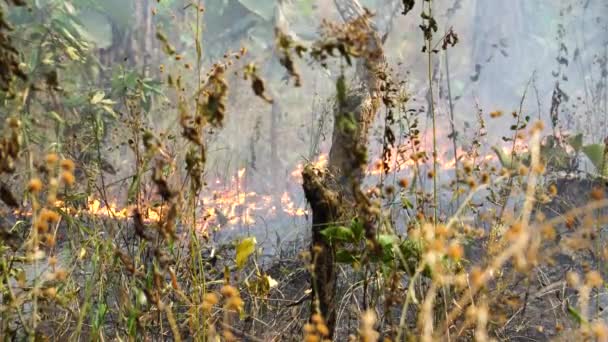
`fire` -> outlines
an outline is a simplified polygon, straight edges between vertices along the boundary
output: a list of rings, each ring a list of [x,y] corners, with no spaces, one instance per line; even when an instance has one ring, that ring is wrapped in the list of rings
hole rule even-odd
[[[328,154],[324,153],[323,153],[318,156],[316,160],[310,162],[314,167],[319,168],[323,168],[327,166],[328,164]],[[293,179],[300,183],[301,183],[302,179],[302,172],[304,169],[304,163],[299,163],[290,174]]]
[[[295,191],[284,191],[280,195],[260,194],[250,189],[247,183],[247,172],[246,168],[240,168],[228,181],[224,182],[218,178],[210,182],[208,187],[200,201],[201,212],[197,224],[197,229],[203,231],[216,228],[227,229],[234,228],[251,227],[264,220],[283,217],[304,217],[309,214],[298,185]],[[79,212],[72,208],[67,208],[64,202],[59,201],[54,205],[75,216],[82,216],[87,215],[111,219],[128,219],[132,217],[136,207],[132,205],[128,206],[121,206],[115,200],[107,201],[89,197],[86,210]],[[412,156],[412,152],[402,147],[395,147],[391,154],[391,159],[388,164],[390,173],[405,172],[412,169],[416,166],[432,167],[433,160],[431,156],[427,155],[416,160]],[[449,146],[443,145],[438,157],[439,168],[445,171],[454,170],[457,161],[452,157],[445,157],[451,155]],[[459,163],[491,163],[496,162],[497,158],[493,153],[475,157],[473,161],[465,159],[466,154],[464,150],[458,148]],[[141,209],[144,219],[149,223],[159,222],[162,218],[163,206]],[[304,163],[299,163],[290,173],[291,177],[290,181],[294,184],[301,184],[302,180],[301,174],[304,168]],[[384,173],[383,161],[379,160],[368,167],[367,176],[378,176]],[[311,163],[315,166],[321,168],[328,165],[328,154],[321,154]],[[20,215],[31,215],[31,213],[21,212]],[[510,149],[505,147],[505,152]]]
[[[227,227],[252,226],[262,219],[273,218],[283,214],[296,217],[306,215],[306,211],[302,208],[296,206],[289,192],[284,192],[278,201],[273,195],[265,195],[259,194],[254,191],[247,191],[247,185],[245,181],[246,169],[239,169],[235,178],[234,176],[227,185],[223,186],[222,182],[218,178],[214,183],[209,195],[202,197],[202,205],[205,209],[205,214],[202,221],[199,225],[199,229],[205,230],[214,227]]]
[[[416,159],[412,156],[410,151],[406,152],[399,148],[393,148],[391,152],[391,157],[388,163],[389,169],[387,173],[398,173],[407,170],[412,170],[417,166],[421,167],[423,166],[432,167],[433,163],[433,159],[430,153],[423,158]],[[458,162],[461,165],[465,163],[477,164],[484,163],[498,163],[498,157],[492,152],[487,154],[475,157],[470,157],[462,148],[457,149]],[[451,171],[455,169],[456,165],[456,157],[447,158],[446,155],[454,154],[447,150],[443,151],[439,150],[437,161],[439,170],[446,171]],[[367,174],[370,175],[379,176],[385,173],[384,165],[381,158],[368,167]],[[528,150],[524,145],[515,147],[519,151],[523,151]],[[501,147],[505,153],[510,154],[511,147]]]
[[[125,219],[132,215],[133,208],[120,208],[114,203],[109,203],[109,206],[102,206],[100,200],[92,198],[89,198],[88,203],[88,213],[95,216],[115,218],[120,218]]]
[[[281,201],[282,207],[284,212],[291,216],[304,216],[308,214],[308,211],[302,208],[297,208],[291,198],[289,194],[290,193],[284,192],[282,196],[281,197]]]

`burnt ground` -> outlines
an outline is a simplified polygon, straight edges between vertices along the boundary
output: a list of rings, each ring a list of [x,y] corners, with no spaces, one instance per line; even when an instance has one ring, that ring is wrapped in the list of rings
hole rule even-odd
[[[577,291],[566,285],[566,274],[571,271],[581,274],[590,269],[605,271],[605,267],[593,247],[574,252],[564,251],[552,255],[552,260],[524,275],[514,272],[512,265],[507,265],[498,279],[488,286],[483,295],[497,299],[492,311],[501,312],[501,315],[493,316],[489,325],[492,334],[501,341],[518,341],[577,340],[576,336],[569,335],[568,331],[575,331],[579,324],[576,317],[579,306]],[[266,294],[258,296],[242,291],[246,304],[246,312],[250,315],[240,322],[235,333],[244,340],[300,341],[302,337],[302,327],[310,314],[310,280],[306,266],[299,256],[300,252],[308,250],[307,234],[295,234],[296,239],[282,240],[279,235],[268,233],[259,241],[274,248],[265,248],[259,259],[260,270],[277,281],[278,285]],[[362,285],[353,279],[361,279],[361,274],[355,274],[350,267],[339,268],[338,320],[335,341],[346,340],[348,335],[357,331],[360,313],[364,303]],[[588,195],[597,183],[579,179],[558,180],[559,195],[550,203],[539,209],[549,218],[561,215],[574,208],[584,205],[588,200]],[[608,291],[604,288],[599,291],[595,290],[591,293],[589,317],[601,317],[608,320]],[[476,240],[467,251],[466,260],[481,260],[485,252],[486,240]],[[558,240],[577,234],[576,229],[561,228]],[[228,247],[218,247],[219,252],[227,262],[234,256]],[[397,304],[395,309],[390,312],[392,323],[398,322],[401,314]],[[473,337],[464,332],[457,340],[470,341]],[[416,322],[410,319],[407,326],[414,329]],[[604,234],[598,234],[599,242],[605,241]],[[223,278],[220,271],[211,280]],[[389,327],[381,326],[378,331],[386,331]],[[253,271],[245,271],[252,280]],[[556,244],[547,243],[546,248],[552,248]],[[402,281],[407,287],[407,277]],[[23,236],[14,236],[20,241]],[[5,216],[4,220],[13,220]]]
[[[567,340],[579,339],[568,331],[578,331],[579,293],[566,285],[567,272],[574,271],[583,276],[588,269],[599,270],[603,273],[605,267],[592,247],[576,251],[559,250],[527,274],[516,273],[512,264],[507,264],[502,273],[481,294],[496,299],[491,311],[502,313],[491,317],[489,328],[493,336],[502,341],[528,341]],[[269,259],[264,270],[280,283],[269,295],[266,312],[259,316],[259,322],[251,322],[245,325],[252,335],[282,341],[301,340],[302,326],[309,314],[310,304],[310,285],[309,276],[304,264],[298,257],[298,252],[308,248],[306,240],[297,240],[280,249],[278,257]],[[338,305],[338,321],[335,340],[346,340],[348,334],[356,332],[360,310],[363,301],[361,287],[354,287],[353,279],[357,279],[353,272],[340,269],[339,292],[338,298],[343,298],[343,302]],[[556,181],[560,192],[553,201],[539,208],[548,218],[558,216],[587,203],[591,191],[594,187],[603,185],[583,179],[564,179]],[[608,290],[592,290],[589,306],[589,318],[608,318]],[[475,240],[467,251],[467,260],[480,260],[485,254],[486,240]],[[559,227],[557,242],[576,235],[576,229]],[[392,310],[392,322],[399,322],[400,309]],[[472,340],[472,336],[464,332],[456,340]],[[558,243],[545,244],[547,250],[556,249]],[[407,326],[414,328],[417,322],[409,321]],[[599,234],[598,238],[603,242],[605,234]]]

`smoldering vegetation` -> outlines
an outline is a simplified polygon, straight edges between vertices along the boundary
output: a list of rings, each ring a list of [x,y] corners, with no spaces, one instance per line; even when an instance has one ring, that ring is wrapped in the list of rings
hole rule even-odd
[[[606,277],[608,178],[608,4],[600,0],[510,1],[457,0],[446,3],[429,0],[227,0],[223,1],[129,0],[14,0],[0,4],[0,163],[0,338],[8,340],[99,340],[304,341],[585,340],[608,341]]]

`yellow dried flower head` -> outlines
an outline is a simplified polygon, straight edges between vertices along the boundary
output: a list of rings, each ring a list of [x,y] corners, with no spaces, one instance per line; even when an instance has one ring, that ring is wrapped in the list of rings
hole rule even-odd
[[[553,226],[549,225],[546,225],[542,227],[541,233],[543,238],[549,240],[555,240],[557,236],[556,232]]]
[[[48,230],[48,224],[47,222],[40,219],[39,219],[34,222],[34,226],[38,233],[46,233]]]
[[[555,184],[551,184],[549,187],[549,192],[550,196],[556,196],[558,193],[558,189],[556,185]]]
[[[532,131],[535,132],[542,132],[540,131],[544,130],[544,122],[540,120],[539,120],[535,122],[532,128]]]
[[[220,291],[223,296],[227,298],[229,298],[234,297],[239,295],[238,290],[234,287],[230,285],[226,285],[222,287]]]
[[[594,270],[587,272],[585,276],[585,281],[588,286],[594,287],[598,287],[602,286],[603,282],[603,280],[601,274],[597,271]]]
[[[218,297],[215,293],[211,292],[210,293],[206,293],[203,298],[203,301],[211,304],[212,305],[216,305],[219,301]]]
[[[490,112],[490,117],[493,118],[497,118],[502,116],[503,114],[503,112],[499,110],[495,111]]]
[[[454,243],[451,243],[448,249],[448,253],[447,253],[449,257],[456,261],[458,261],[462,258],[464,254],[464,250],[462,246],[456,242],[452,242]]]
[[[509,229],[506,234],[507,239],[511,240],[509,241],[513,241],[515,240],[520,236],[523,231],[523,225],[520,223],[514,223]]]
[[[606,342],[608,342],[608,327],[604,322],[598,321],[599,322],[594,322],[591,326],[591,330],[593,334],[597,341]]]
[[[63,159],[60,164],[62,169],[65,171],[73,172],[75,167],[75,165],[73,161],[68,159]]]
[[[56,245],[56,240],[54,235],[50,234],[46,234],[44,237],[44,241],[47,247],[52,248]]]
[[[43,186],[43,185],[42,181],[38,178],[34,178],[30,180],[28,184],[28,191],[32,193],[37,193],[41,191]]]
[[[307,335],[304,339],[305,342],[319,342],[320,340],[320,338],[316,335]]]
[[[315,327],[311,324],[309,323],[307,323],[303,326],[303,330],[305,334],[312,334],[316,331]]]
[[[10,117],[7,121],[8,121],[9,128],[10,127],[14,129],[20,128],[21,124],[20,120],[14,117]]]
[[[55,298],[57,294],[57,289],[54,287],[50,287],[44,290],[44,295],[49,298]]]
[[[68,186],[70,186],[74,184],[75,182],[75,178],[72,172],[68,171],[63,171],[61,175],[61,178],[62,182]]]
[[[321,323],[316,325],[316,329],[321,336],[325,337],[329,336],[329,331],[328,327],[325,324]]]
[[[526,176],[524,175],[528,174],[528,169],[527,167],[522,165],[522,166],[519,167],[518,172],[520,176]]]
[[[54,272],[54,279],[58,280],[59,281],[63,281],[67,278],[67,274],[68,275],[66,271],[62,269],[59,269]]]
[[[236,341],[236,339],[234,335],[231,331],[227,330],[224,330],[223,332],[224,340],[228,342]]]
[[[311,320],[312,322],[316,324],[323,323],[323,318],[320,314],[316,313],[312,315]]]
[[[542,163],[538,163],[540,164],[535,165],[534,170],[535,173],[539,175],[543,174],[545,172],[546,168],[545,164]]]
[[[211,303],[204,301],[203,302],[201,305],[201,308],[204,312],[209,313],[213,307],[213,305]]]
[[[239,311],[243,306],[244,304],[243,300],[239,297],[238,296],[234,296],[229,298],[226,304],[226,307],[231,310]]]
[[[47,222],[52,224],[55,223],[59,222],[60,218],[59,214],[54,211],[45,208],[43,209],[42,209],[39,215],[39,219],[42,221]]]
[[[59,156],[55,153],[50,153],[46,155],[45,160],[48,168],[55,166],[59,159]]]
[[[602,188],[598,187],[594,187],[591,192],[591,198],[596,201],[602,200],[604,197],[605,196],[604,191]]]
[[[484,279],[483,278],[483,271],[478,267],[476,266],[471,270],[470,275],[471,283],[476,287],[481,287],[483,284]]]
[[[435,234],[439,237],[448,237],[450,232],[446,225],[438,225],[435,231]]]
[[[49,266],[54,267],[57,265],[57,261],[58,261],[56,256],[50,256],[48,260],[48,262]]]

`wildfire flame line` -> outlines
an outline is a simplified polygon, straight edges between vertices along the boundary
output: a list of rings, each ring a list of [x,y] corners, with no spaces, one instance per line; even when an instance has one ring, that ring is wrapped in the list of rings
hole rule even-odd
[[[201,197],[203,212],[200,220],[197,224],[198,229],[205,230],[216,227],[224,228],[229,227],[243,227],[255,225],[260,218],[272,218],[281,215],[292,217],[302,217],[308,215],[308,211],[303,207],[296,205],[295,196],[288,191],[283,192],[280,196],[266,195],[247,190],[245,179],[247,170],[242,167],[227,185],[218,179],[211,183],[208,195]],[[133,216],[135,206],[119,206],[115,200],[107,204],[95,198],[89,198],[87,207],[85,211],[78,213],[75,209],[66,207],[65,203],[59,201],[55,204],[55,208],[62,208],[72,215],[88,215],[105,218],[127,219]],[[388,173],[398,173],[412,169],[416,163],[413,159],[395,149],[392,154],[392,160],[388,163],[390,167]],[[145,210],[143,215],[149,223],[161,221],[162,207],[153,207]],[[446,152],[438,156],[439,168],[444,171],[453,170],[457,161],[453,158],[445,158]],[[378,176],[385,172],[383,164],[380,160],[370,165],[367,171],[368,176]],[[304,164],[300,162],[290,174],[292,183],[301,184]],[[317,167],[325,167],[328,163],[328,154],[321,154],[312,164]],[[475,157],[475,162],[494,162],[498,158],[493,154]],[[432,164],[432,159],[428,158],[419,162],[419,166],[424,165],[428,166]],[[14,212],[23,216],[31,216],[31,212]],[[467,155],[463,150],[457,150],[460,156]],[[463,159],[459,162],[474,162]]]

